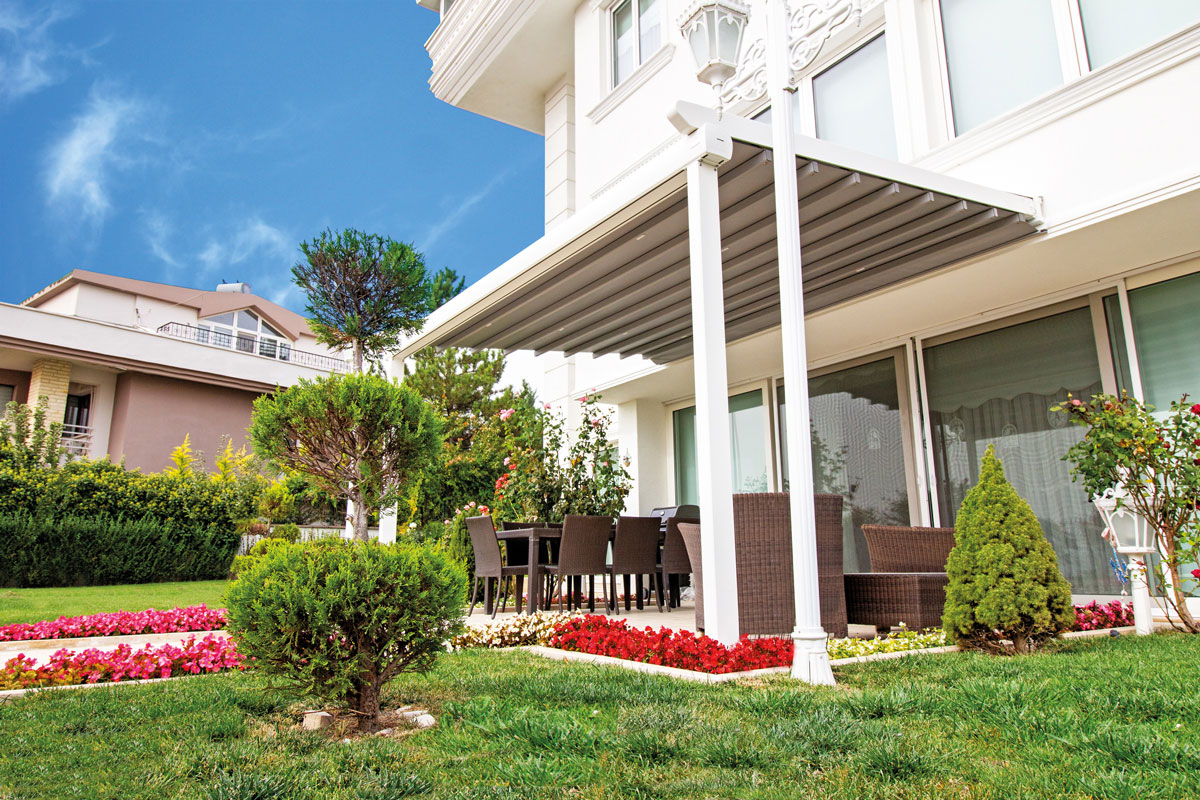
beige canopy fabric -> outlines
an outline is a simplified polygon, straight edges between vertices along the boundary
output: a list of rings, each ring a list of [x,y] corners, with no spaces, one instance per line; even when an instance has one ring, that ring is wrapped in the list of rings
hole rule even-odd
[[[662,364],[692,355],[687,198],[682,165],[611,214],[572,232],[553,232],[487,277],[477,293],[469,290],[431,318],[424,332],[404,348],[404,357],[428,345],[644,356]],[[1037,233],[1036,204],[1032,199],[980,187],[801,136],[795,173],[798,187],[806,310],[810,312],[841,303]],[[719,168],[726,336],[729,343],[780,324],[780,307],[775,238],[773,167],[767,126],[742,119],[734,130],[732,157]]]

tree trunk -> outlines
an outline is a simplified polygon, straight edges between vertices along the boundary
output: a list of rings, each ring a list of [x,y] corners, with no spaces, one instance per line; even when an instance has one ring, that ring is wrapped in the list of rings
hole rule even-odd
[[[351,491],[351,499],[354,508],[353,515],[351,519],[353,530],[353,541],[364,542],[369,542],[368,527],[368,513],[365,505],[364,498],[361,492]]]
[[[364,732],[372,732],[377,728],[380,711],[380,682],[373,673],[368,679],[364,681],[357,695],[354,699],[354,710],[360,714],[359,723],[359,729]]]
[[[357,373],[363,373],[363,351],[362,342],[355,340],[353,347],[353,361],[354,371]]]

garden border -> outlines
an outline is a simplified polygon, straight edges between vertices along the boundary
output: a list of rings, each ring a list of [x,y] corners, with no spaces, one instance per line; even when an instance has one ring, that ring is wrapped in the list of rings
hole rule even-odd
[[[583,663],[605,666],[613,666],[639,673],[664,676],[709,684],[722,683],[734,680],[777,674],[790,673],[791,667],[775,667],[737,672],[715,674],[635,661],[608,656],[559,649],[536,645],[503,649],[522,649],[536,656],[568,662]],[[925,648],[878,653],[831,660],[829,665],[836,666],[887,660],[916,655],[931,655],[962,651],[956,644],[933,648]],[[1089,638],[1099,636],[1112,636],[1114,631],[1121,635],[1135,632],[1133,625],[1116,628],[1064,632],[1062,638]]]

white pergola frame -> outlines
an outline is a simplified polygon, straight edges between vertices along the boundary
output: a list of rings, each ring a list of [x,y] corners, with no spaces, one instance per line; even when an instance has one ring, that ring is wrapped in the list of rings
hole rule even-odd
[[[798,152],[810,161],[951,197],[973,205],[999,209],[1020,219],[1023,233],[1032,233],[1041,223],[1037,200],[988,188],[795,134],[793,114],[774,114],[769,124],[728,116],[719,122],[710,108],[680,102],[670,117],[685,139],[681,156],[635,174],[623,195],[591,204],[433,314],[424,332],[405,346],[399,357],[406,358],[426,346],[513,346],[503,337],[516,334],[511,323],[493,321],[516,306],[560,307],[563,297],[553,298],[555,269],[564,270],[636,222],[644,230],[640,214],[656,214],[665,201],[685,188],[691,345],[694,361],[706,633],[729,645],[740,639],[735,553],[726,354],[726,313],[721,230],[720,167],[733,157],[736,142],[772,151],[780,326],[783,339],[783,378],[792,393],[786,408],[791,477],[791,527],[796,612],[794,677],[815,683],[832,683],[820,620],[808,402],[800,212],[795,168]],[[788,107],[791,91],[780,87],[771,98],[775,107]],[[541,340],[554,342],[553,328],[543,327]],[[776,62],[771,69],[777,74],[787,66]]]

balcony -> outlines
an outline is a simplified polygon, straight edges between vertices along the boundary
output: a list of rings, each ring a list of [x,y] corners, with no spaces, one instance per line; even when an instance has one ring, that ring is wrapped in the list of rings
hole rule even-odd
[[[175,338],[289,363],[335,373],[343,373],[348,371],[347,361],[331,356],[312,353],[295,349],[290,342],[270,337],[239,332],[235,335],[204,327],[199,327],[183,323],[171,322],[158,327],[157,333]]]
[[[575,3],[539,0],[455,0],[425,45],[432,61],[431,88],[436,97],[454,106],[539,134],[545,131],[545,94],[563,78],[573,73]]]
[[[61,436],[61,445],[64,451],[71,457],[87,457],[91,448],[93,437],[93,430],[90,426],[69,424],[64,424]]]

